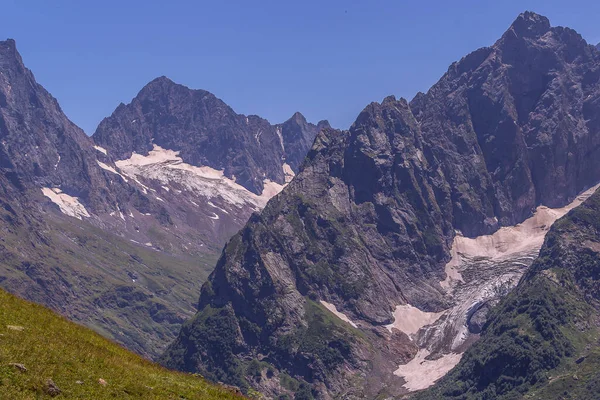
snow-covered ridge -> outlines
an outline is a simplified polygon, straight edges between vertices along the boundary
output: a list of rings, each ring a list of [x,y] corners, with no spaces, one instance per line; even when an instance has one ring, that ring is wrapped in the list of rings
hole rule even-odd
[[[405,380],[404,387],[410,391],[425,389],[434,383],[456,365],[460,360],[467,344],[476,339],[478,335],[469,331],[468,320],[481,306],[504,295],[517,284],[520,278],[537,257],[546,235],[554,222],[582,203],[598,189],[599,184],[579,194],[576,199],[565,207],[554,209],[543,206],[538,207],[534,215],[520,224],[509,227],[503,227],[493,234],[472,238],[466,238],[459,234],[455,237],[451,251],[452,259],[445,267],[446,279],[439,284],[445,290],[455,306],[439,313],[428,313],[407,304],[398,306],[394,314],[395,322],[387,327],[404,331],[420,348],[415,358],[404,365],[400,365],[394,373]]]
[[[146,156],[135,153],[128,159],[115,162],[121,173],[139,183],[140,178],[160,181],[162,185],[168,186],[170,183],[178,185],[187,191],[199,196],[209,199],[219,198],[228,203],[240,207],[248,205],[256,209],[262,209],[270,199],[281,191],[284,186],[265,179],[264,184],[264,189],[261,195],[256,195],[226,176],[223,172],[206,166],[198,167],[183,162],[178,152],[162,148],[155,144],[153,150]]]
[[[90,215],[84,206],[80,203],[78,198],[74,197],[62,192],[60,188],[42,188],[42,193],[58,206],[62,213],[80,219],[80,220],[84,217],[90,217]]]

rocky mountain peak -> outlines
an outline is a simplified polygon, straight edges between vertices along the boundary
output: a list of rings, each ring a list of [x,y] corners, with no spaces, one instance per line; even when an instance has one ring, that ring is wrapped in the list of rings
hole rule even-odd
[[[199,167],[208,167],[217,170],[255,194],[261,194],[268,181],[281,185],[286,182],[285,161],[295,172],[316,136],[317,127],[308,123],[302,114],[297,113],[284,124],[275,126],[259,116],[249,116],[238,114],[226,104],[211,93],[203,90],[190,89],[163,76],[148,83],[128,105],[119,106],[112,115],[101,122],[93,136],[94,142],[108,150],[115,159],[128,159],[134,153],[146,155],[156,146],[177,152],[185,163]]]
[[[550,30],[551,26],[549,19],[545,17],[530,11],[526,11],[518,16],[506,33],[512,32],[518,37],[524,37],[528,38],[539,37],[543,35]]]

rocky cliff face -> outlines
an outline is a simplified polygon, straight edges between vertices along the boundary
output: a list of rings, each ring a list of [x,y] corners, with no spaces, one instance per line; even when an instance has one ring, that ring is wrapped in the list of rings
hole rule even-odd
[[[524,12],[492,47],[480,49],[454,64],[428,94],[419,94],[410,103],[390,97],[366,107],[347,133],[328,129],[319,134],[297,177],[237,234],[226,246],[216,268],[202,288],[198,314],[188,322],[163,358],[165,365],[202,373],[243,386],[251,385],[273,395],[300,392],[306,383],[312,385],[313,394],[325,398],[335,394],[346,398],[401,393],[402,380],[391,373],[416,355],[421,343],[413,341],[415,332],[449,313],[457,301],[447,286],[449,269],[456,232],[469,238],[492,233],[501,227],[515,225],[532,215],[537,206],[562,207],[600,180],[600,123],[600,54],[571,29],[551,26],[547,18]]]
[[[288,159],[292,171],[296,171],[311,145],[319,129],[329,125],[325,121],[316,126],[308,123],[299,112],[284,124],[274,126],[261,117],[240,115],[211,93],[201,90],[191,90],[164,77],[160,77],[146,85],[129,105],[121,104],[111,116],[102,121],[93,136],[95,142],[106,149],[118,160],[129,159],[134,152],[145,156],[156,145],[162,148],[178,152],[184,162],[197,167],[207,166],[222,171],[224,175],[256,194],[262,194],[266,180],[280,184],[286,183],[285,163]]]

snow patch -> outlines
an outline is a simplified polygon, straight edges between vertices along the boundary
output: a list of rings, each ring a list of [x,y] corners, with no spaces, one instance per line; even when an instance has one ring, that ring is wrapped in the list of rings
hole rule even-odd
[[[520,253],[524,253],[534,249],[541,249],[546,234],[554,222],[579,205],[593,194],[600,185],[597,185],[579,194],[574,201],[562,208],[552,209],[545,206],[539,206],[533,216],[521,223],[511,227],[503,227],[491,235],[485,235],[474,238],[467,238],[457,234],[454,240],[451,251],[452,260],[446,265],[447,278],[439,284],[448,289],[452,280],[462,280],[458,267],[465,258],[484,257],[497,261],[501,261]]]
[[[98,151],[104,154],[105,155],[109,154],[108,153],[107,150],[100,146],[96,145],[92,146]]]
[[[265,206],[269,199],[280,192],[284,186],[266,179],[264,181],[264,189],[261,195],[256,195],[226,176],[222,171],[205,166],[197,167],[183,162],[178,152],[162,148],[154,144],[153,150],[146,156],[135,153],[128,159],[115,162],[121,172],[137,182],[145,188],[139,181],[139,177],[148,179],[159,180],[165,187],[171,182],[178,184],[188,191],[208,199],[219,198],[228,203],[239,207],[244,206],[250,206],[256,209],[261,209]]]
[[[397,306],[395,312],[393,313],[394,317],[394,322],[385,327],[391,332],[393,328],[398,329],[408,335],[416,334],[420,329],[435,322],[444,312],[432,313],[434,312],[425,312],[411,305],[407,304]]]
[[[283,166],[283,171],[285,176],[285,180],[286,184],[290,182],[295,176],[295,174],[291,167],[286,163],[284,163]]]
[[[430,353],[427,349],[421,349],[411,361],[404,365],[399,366],[394,374],[403,378],[405,381],[404,387],[411,391],[426,389],[446,374],[460,361],[462,354],[451,353],[434,360],[425,360]]]
[[[331,312],[343,321],[347,322],[348,323],[355,328],[357,328],[357,325],[352,321],[344,314],[338,311],[335,305],[332,304],[321,300],[320,303],[324,306]]]
[[[62,192],[60,188],[42,188],[42,193],[58,206],[61,212],[67,215],[77,218],[81,220],[84,217],[90,217],[90,215],[84,206],[80,203],[78,198],[74,197]]]
[[[128,182],[127,178],[117,171],[112,167],[102,162],[97,160],[97,164],[103,169],[108,171],[119,176],[126,182]]]
[[[212,207],[215,208],[216,208],[223,212],[227,214],[229,214],[229,212],[225,210],[224,209],[219,207],[212,203],[213,202],[208,201],[207,204]],[[198,204],[193,203],[196,205]]]

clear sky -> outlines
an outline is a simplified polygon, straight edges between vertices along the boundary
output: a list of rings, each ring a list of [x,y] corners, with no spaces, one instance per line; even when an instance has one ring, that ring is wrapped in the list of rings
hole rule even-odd
[[[311,121],[327,119],[336,127],[347,128],[368,102],[380,101],[390,93],[411,99],[417,91],[426,91],[446,71],[449,64],[477,48],[492,44],[522,11],[531,10],[547,16],[553,24],[572,27],[591,43],[600,42],[600,0],[555,1],[415,0],[218,0],[206,1],[160,0],[80,1],[50,0],[1,0],[0,40],[13,37],[27,65],[38,79],[59,101],[66,114],[90,135],[104,116],[109,116],[120,102],[129,102],[146,83],[162,74],[185,86],[210,90],[240,113],[261,115],[274,123],[283,121],[299,110]]]

